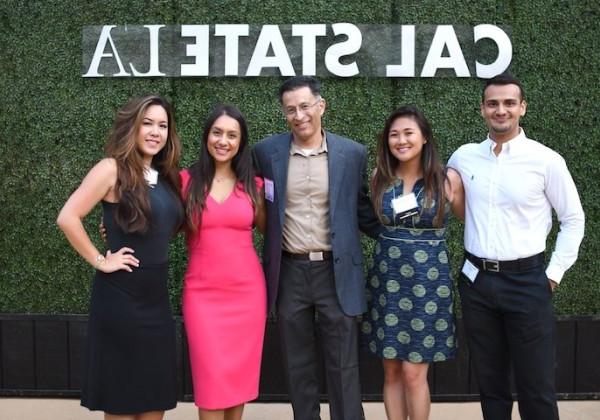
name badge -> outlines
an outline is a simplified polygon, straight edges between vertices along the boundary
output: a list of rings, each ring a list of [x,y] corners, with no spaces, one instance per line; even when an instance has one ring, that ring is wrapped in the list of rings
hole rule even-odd
[[[265,199],[271,202],[275,201],[274,200],[274,185],[273,181],[267,178],[264,178],[264,187]]]
[[[157,184],[158,180],[158,171],[152,168],[146,168],[148,169],[144,169],[144,177],[147,182],[149,186],[153,187]]]
[[[418,212],[418,205],[415,194],[411,192],[411,193],[400,196],[395,198],[391,200],[391,203],[395,218],[398,215],[401,219],[417,214]]]
[[[461,271],[473,284],[479,272],[479,269],[467,259],[465,259],[465,261]]]

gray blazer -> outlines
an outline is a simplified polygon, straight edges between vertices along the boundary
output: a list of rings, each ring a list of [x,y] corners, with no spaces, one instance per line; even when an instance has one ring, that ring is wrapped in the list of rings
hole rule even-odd
[[[365,147],[351,140],[326,132],[328,154],[330,235],[332,248],[335,283],[338,300],[344,313],[350,316],[356,316],[366,311],[366,301],[364,285],[363,258],[359,229],[376,238],[382,229],[376,217],[370,200],[367,194],[366,172],[367,160]],[[267,282],[268,302],[269,311],[273,310],[276,303],[282,251],[282,229],[284,224],[289,153],[292,135],[288,132],[269,137],[256,144],[253,149],[253,158],[258,175],[274,181],[274,201],[265,200],[267,215],[267,226],[263,251],[263,265]]]

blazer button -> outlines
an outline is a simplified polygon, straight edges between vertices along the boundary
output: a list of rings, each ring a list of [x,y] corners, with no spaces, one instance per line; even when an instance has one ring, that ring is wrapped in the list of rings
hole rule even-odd
[[[331,235],[332,238],[335,238],[335,232],[332,232]]]
[[[339,263],[340,259],[339,258],[335,258],[334,261],[335,263]]]

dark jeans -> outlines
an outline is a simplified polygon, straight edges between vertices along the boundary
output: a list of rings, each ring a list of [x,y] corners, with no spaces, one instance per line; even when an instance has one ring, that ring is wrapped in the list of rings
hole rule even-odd
[[[473,284],[462,273],[459,285],[468,344],[473,359],[480,392],[482,409],[485,420],[510,420],[513,403],[510,390],[509,373],[512,366],[522,420],[558,420],[558,413],[555,391],[555,320],[551,298],[552,292],[542,264],[529,270],[521,272],[496,272],[480,271]]]
[[[359,420],[363,418],[358,365],[358,327],[355,317],[344,315],[338,302],[335,288],[331,261],[312,261],[293,260],[284,256],[282,260],[277,305],[279,333],[281,339],[288,378],[289,390],[295,420],[316,420],[320,418],[319,398],[317,339],[317,328],[321,339],[325,365],[327,386],[332,420]],[[315,311],[318,315],[318,322],[315,324]]]

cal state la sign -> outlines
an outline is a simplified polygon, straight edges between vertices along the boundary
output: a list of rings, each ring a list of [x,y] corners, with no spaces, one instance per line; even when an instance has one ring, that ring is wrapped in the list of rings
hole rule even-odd
[[[83,28],[83,50],[82,77],[246,77],[310,75],[325,77],[387,77],[392,78],[469,77],[490,78],[506,70],[511,63],[513,50],[508,31],[496,25],[480,24],[475,26],[455,25],[357,25],[350,23],[304,24],[282,25],[215,24],[169,25],[155,24],[128,26],[122,25],[87,26]]]

